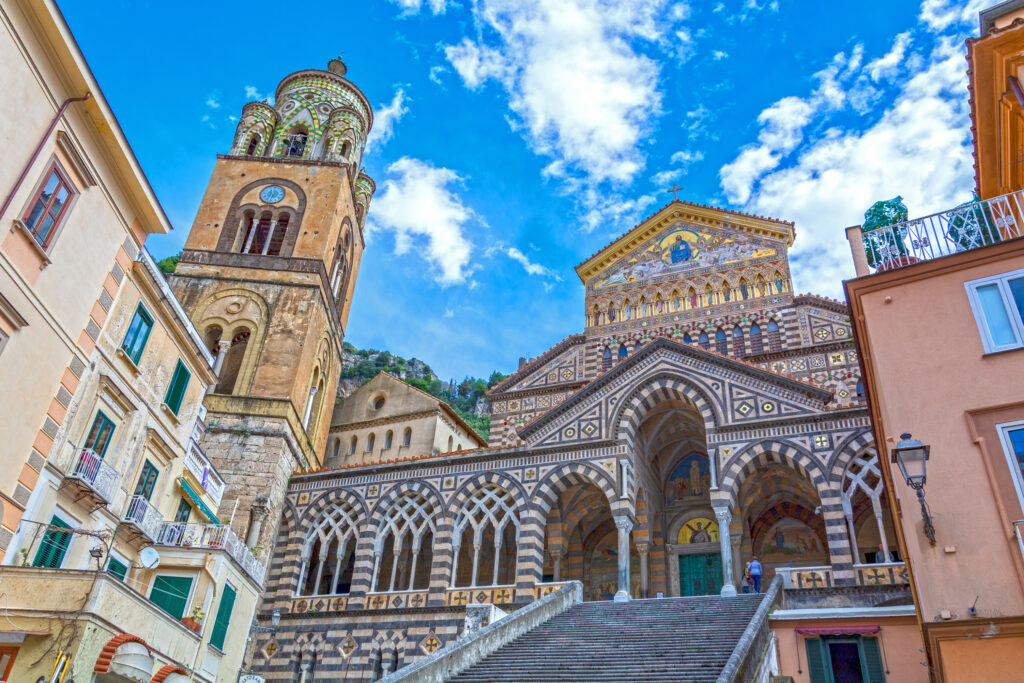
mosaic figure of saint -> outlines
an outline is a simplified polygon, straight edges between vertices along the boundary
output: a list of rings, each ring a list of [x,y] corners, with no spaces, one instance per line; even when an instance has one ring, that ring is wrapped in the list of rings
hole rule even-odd
[[[670,255],[672,263],[675,264],[686,262],[690,260],[692,255],[691,249],[689,243],[681,238],[683,236],[677,235],[675,239],[675,243],[670,250]]]
[[[698,543],[709,543],[713,541],[707,527],[703,525],[701,521],[696,521],[693,526],[686,525],[692,530],[690,542],[695,544]]]
[[[690,488],[691,495],[698,496],[703,494],[703,483],[698,462],[695,458],[691,463],[689,474]]]

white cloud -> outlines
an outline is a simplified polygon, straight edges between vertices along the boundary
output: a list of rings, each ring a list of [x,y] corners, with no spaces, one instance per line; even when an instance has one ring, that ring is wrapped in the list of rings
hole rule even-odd
[[[911,42],[911,33],[908,31],[897,35],[892,48],[887,54],[870,62],[865,69],[872,80],[876,82],[883,78],[888,78],[895,75],[903,62],[907,48]]]
[[[402,16],[416,15],[426,6],[433,15],[444,14],[448,7],[447,0],[416,0],[389,0],[403,9]]]
[[[683,173],[683,169],[677,169],[670,169],[655,174],[652,178],[653,184],[660,187],[675,182],[681,178]]]
[[[939,37],[919,70],[903,84],[877,120],[856,131],[831,126],[808,142],[792,136],[808,123],[808,111],[798,108],[788,125],[772,133],[778,146],[760,145],[756,148],[772,158],[758,169],[750,148],[744,150],[736,160],[722,169],[723,189],[746,210],[796,221],[798,238],[793,249],[798,288],[841,297],[840,280],[852,275],[852,261],[842,228],[860,223],[867,208],[875,201],[902,194],[912,215],[922,215],[952,207],[970,196],[973,175],[962,36]],[[814,104],[809,114],[820,128],[828,125],[826,100],[817,94],[804,102]],[[791,150],[792,162],[778,169],[783,150]],[[779,122],[761,117],[766,129]],[[863,69],[869,72],[874,61]]]
[[[454,310],[451,308],[446,308],[444,312],[443,317],[445,319],[450,319],[454,317]]]
[[[205,102],[206,106],[212,109],[217,109],[221,106],[218,99],[219,95],[216,91],[210,94],[209,94]]]
[[[918,18],[934,31],[941,31],[954,24],[966,24],[976,20],[979,12],[983,9],[994,4],[993,0],[969,0],[965,2],[961,0],[923,0]]]
[[[686,131],[688,139],[692,141],[708,133],[708,124],[712,117],[712,112],[703,104],[699,104],[698,107],[686,113],[684,117],[683,129]]]
[[[700,151],[681,150],[676,152],[671,156],[670,161],[675,164],[680,164],[685,167],[704,159],[704,154]]]
[[[449,70],[446,67],[437,65],[430,68],[429,73],[429,79],[434,83],[440,86],[444,86],[441,80],[441,75],[447,72]]]
[[[251,101],[256,101],[266,99],[269,95],[262,95],[259,90],[256,86],[248,85],[244,87],[245,93],[245,97]]]
[[[713,50],[711,54],[713,61],[720,61],[728,57],[728,53],[722,50]]]
[[[369,220],[370,232],[388,230],[395,233],[395,255],[406,254],[414,247],[433,268],[435,281],[442,285],[465,283],[471,272],[470,262],[473,246],[465,233],[467,224],[479,218],[450,187],[461,182],[460,176],[452,170],[404,156],[386,169],[390,177],[382,185],[382,191],[376,199]]]
[[[664,52],[677,55],[692,48],[692,37],[672,19],[688,13],[677,4],[667,8],[665,0],[638,0],[629,4],[606,0],[483,0],[474,4],[475,19],[496,39],[466,39],[445,49],[446,57],[467,86],[474,90],[492,78],[505,89],[516,124],[535,152],[553,159],[545,171],[550,177],[583,179],[590,183],[631,181],[643,167],[644,160],[639,147],[660,109],[662,96],[658,89],[658,63],[634,50],[634,40],[656,43]]]
[[[557,273],[542,265],[531,261],[522,251],[515,247],[509,247],[504,250],[507,256],[520,264],[529,275],[538,276],[557,281],[562,279]]]
[[[373,146],[385,144],[392,137],[395,124],[409,111],[405,105],[406,99],[403,87],[398,87],[390,104],[375,109],[373,126],[367,138],[366,145],[367,153]]]

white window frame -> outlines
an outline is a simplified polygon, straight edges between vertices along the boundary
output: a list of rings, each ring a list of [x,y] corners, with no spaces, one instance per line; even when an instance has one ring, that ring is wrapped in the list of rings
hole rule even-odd
[[[980,333],[984,349],[986,354],[995,353],[1024,347],[1024,322],[1018,312],[1007,282],[1012,279],[1024,278],[1024,269],[1023,269],[970,281],[964,283],[970,305]],[[992,338],[977,292],[978,288],[992,284],[997,284],[1016,339],[1013,344],[1001,346],[997,346]]]
[[[182,617],[190,617],[196,605],[194,604],[200,576],[198,572],[188,569],[177,569],[161,567],[152,571],[152,575],[146,583],[146,589],[144,595],[147,601],[155,605],[150,598],[157,578],[160,576],[165,576],[187,578],[191,579],[191,584],[185,606],[185,611]],[[163,613],[170,618],[169,614]]]
[[[114,559],[126,566],[125,578],[121,581],[127,585],[128,585],[134,563],[124,555],[116,550],[111,549],[109,553],[102,571],[109,573],[109,564],[111,559]],[[117,577],[111,573],[110,575],[117,579]]]
[[[996,427],[1004,453],[1011,471],[1011,477],[1018,495],[1021,506],[1024,507],[1024,476],[1019,467],[1009,439],[1009,432],[1024,428],[1024,419],[1012,422],[997,424]]]

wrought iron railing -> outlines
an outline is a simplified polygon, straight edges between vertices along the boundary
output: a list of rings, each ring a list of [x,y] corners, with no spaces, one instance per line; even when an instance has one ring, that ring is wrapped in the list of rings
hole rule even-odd
[[[192,547],[225,550],[256,583],[262,586],[265,575],[266,567],[238,537],[230,527],[226,526],[169,522],[161,525],[155,540],[158,545],[182,547]]]
[[[133,524],[144,533],[151,541],[157,539],[163,519],[160,513],[143,495],[133,495],[121,520]]]
[[[915,263],[969,250],[1019,237],[1024,236],[1024,191],[1018,191],[1001,196],[968,203],[946,211],[861,233],[869,267],[875,272],[891,270]]]
[[[113,501],[121,476],[119,472],[104,462],[102,457],[91,449],[81,449],[73,459],[69,477],[84,482],[108,503]]]
[[[197,479],[214,502],[214,508],[220,505],[225,485],[222,477],[205,455],[194,443],[185,455],[185,466]]]

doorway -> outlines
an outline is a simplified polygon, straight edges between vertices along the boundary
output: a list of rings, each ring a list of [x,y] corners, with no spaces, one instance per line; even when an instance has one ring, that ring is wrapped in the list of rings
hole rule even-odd
[[[678,558],[680,589],[680,596],[693,596],[716,595],[720,593],[723,583],[723,571],[720,553],[699,553],[697,554],[680,554]]]

